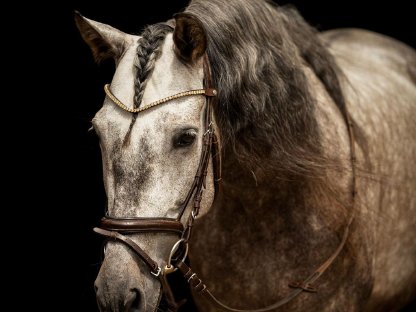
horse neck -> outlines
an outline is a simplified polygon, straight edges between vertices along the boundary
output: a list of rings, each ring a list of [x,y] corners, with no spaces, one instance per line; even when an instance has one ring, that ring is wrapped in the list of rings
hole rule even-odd
[[[315,177],[284,175],[278,178],[271,172],[250,169],[240,163],[230,150],[226,150],[223,165],[223,185],[222,192],[208,214],[198,220],[194,227],[194,235],[190,252],[191,261],[196,271],[201,272],[206,282],[230,305],[241,306],[241,285],[251,285],[244,288],[244,306],[261,306],[276,299],[277,294],[287,292],[289,282],[306,277],[313,272],[332,255],[338,246],[343,232],[348,221],[348,210],[351,206],[351,172],[342,168],[350,168],[350,151],[347,128],[338,109],[312,71],[305,66],[305,70],[313,95],[317,99],[315,112],[325,156],[332,160],[335,166],[324,168],[321,178]],[[343,259],[330,267],[331,273],[325,275],[324,285],[335,285],[343,278],[347,279],[357,258],[350,237],[357,243],[360,239],[357,226],[350,230],[349,241],[339,257]],[[315,303],[316,310],[325,301],[321,295],[319,303]],[[267,159],[272,167],[274,159]],[[341,292],[346,290],[340,287]]]
[[[210,212],[196,222],[194,229],[194,236],[191,242],[190,255],[191,262],[196,271],[200,272],[207,284],[215,290],[215,294],[223,294],[221,298],[231,305],[243,307],[241,303],[241,285],[251,285],[244,288],[244,298],[250,298],[244,301],[244,307],[264,306],[264,302],[271,302],[288,289],[288,283],[306,277],[319,267],[334,251],[339,243],[339,233],[343,230],[334,228],[326,214],[333,213],[335,208],[323,200],[319,203],[319,195],[314,196],[313,190],[322,193],[310,181],[273,179],[245,170],[235,161],[233,166],[230,158],[229,168],[226,161],[223,177],[223,188],[222,193]]]
[[[322,157],[328,161],[323,166],[320,177],[294,175],[280,170],[278,174],[266,170],[260,170],[251,169],[244,165],[231,150],[225,150],[223,181],[223,194],[224,202],[218,206],[229,205],[234,202],[239,208],[239,212],[252,216],[264,215],[266,220],[272,211],[278,211],[280,218],[285,217],[299,219],[307,219],[306,224],[319,222],[316,218],[321,219],[321,223],[333,228],[335,232],[345,224],[347,216],[346,208],[351,206],[351,196],[350,147],[347,127],[339,110],[319,80],[310,68],[305,65],[303,70],[308,79],[312,95],[316,98],[315,108],[314,112],[321,136],[321,143],[323,152]],[[267,168],[273,168],[274,157],[270,157],[263,162],[268,162]],[[305,227],[305,223],[296,222],[293,226]],[[221,211],[228,208],[221,206]],[[320,226],[314,224],[315,228]]]
[[[215,254],[219,255],[218,263],[223,263],[221,259],[223,254],[234,255],[250,253],[250,259],[246,259],[245,265],[253,267],[264,261],[265,250],[274,250],[283,256],[278,259],[275,258],[276,253],[271,253],[270,263],[278,262],[270,276],[275,276],[278,272],[282,277],[288,274],[287,278],[291,278],[301,270],[312,271],[324,261],[336,248],[339,242],[339,238],[347,221],[347,209],[350,193],[348,188],[350,177],[344,171],[329,169],[323,175],[323,179],[308,177],[296,177],[289,175],[279,178],[270,173],[250,169],[241,164],[231,151],[225,150],[222,193],[208,214],[202,218],[195,227],[196,234],[194,244],[199,253],[194,255],[196,264],[212,257],[211,266],[215,261],[214,252],[209,252],[210,248],[215,248]],[[305,67],[305,73],[309,76],[312,89],[317,100],[316,115],[322,136],[322,143],[328,157],[339,163],[340,167],[348,165],[349,146],[346,128],[342,129],[344,122],[338,110],[318,80],[309,69]],[[245,274],[242,266],[240,276]],[[268,159],[270,163],[274,159]]]

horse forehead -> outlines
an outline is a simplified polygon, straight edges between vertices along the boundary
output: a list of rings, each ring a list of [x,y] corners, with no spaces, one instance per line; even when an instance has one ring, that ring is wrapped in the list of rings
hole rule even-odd
[[[173,94],[188,90],[201,88],[203,78],[202,59],[191,66],[182,63],[175,55],[172,34],[168,34],[161,46],[162,52],[154,65],[154,67],[146,86],[143,96],[142,105],[150,103],[169,96]],[[112,91],[118,96],[121,101],[129,107],[133,107],[133,101],[135,89],[136,70],[134,64],[137,60],[137,48],[138,44],[136,40],[128,48],[121,59],[116,69],[111,85]]]
[[[174,52],[174,45],[172,37],[172,34],[168,34],[162,46],[162,52],[160,58],[156,61],[153,72],[147,84],[143,98],[143,104],[147,104],[183,91],[202,88],[203,80],[202,60],[191,66],[183,64],[176,56]]]
[[[162,52],[154,67],[153,72],[147,83],[143,97],[142,106],[183,91],[203,88],[203,73],[202,60],[191,66],[181,63],[174,53],[174,46],[172,34],[168,34],[162,46]],[[154,127],[161,124],[191,122],[200,112],[200,102],[194,96],[172,101],[139,114],[137,117],[138,128],[143,128],[143,126]],[[111,85],[112,92],[128,107],[134,107],[133,102],[135,91],[135,71],[134,64],[136,56],[136,52],[138,44],[136,39],[125,52],[116,69]],[[96,115],[95,118],[96,123],[117,133],[124,133],[127,129],[131,121],[131,115],[121,110],[107,97],[102,108]]]

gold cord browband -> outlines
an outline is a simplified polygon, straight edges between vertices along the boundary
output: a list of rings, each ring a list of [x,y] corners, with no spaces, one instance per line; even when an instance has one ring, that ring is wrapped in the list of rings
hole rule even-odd
[[[138,108],[129,108],[113,95],[109,88],[110,87],[109,83],[104,86],[104,90],[107,96],[118,106],[124,110],[133,113],[138,113],[153,107],[167,102],[175,99],[187,96],[194,95],[216,96],[217,92],[215,89],[200,89],[181,92],[176,94],[156,101]]]

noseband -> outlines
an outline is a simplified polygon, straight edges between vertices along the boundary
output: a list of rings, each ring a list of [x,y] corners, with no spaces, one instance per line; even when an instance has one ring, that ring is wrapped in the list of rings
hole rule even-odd
[[[93,229],[96,233],[125,244],[148,266],[150,273],[160,280],[163,293],[168,305],[168,312],[176,312],[181,305],[176,302],[166,277],[170,273],[177,270],[181,272],[194,291],[203,295],[220,310],[239,312],[265,312],[277,309],[290,301],[303,292],[317,292],[312,284],[321,276],[334,261],[345,245],[353,218],[353,212],[351,214],[338,247],[328,259],[302,282],[289,283],[289,287],[294,288],[290,293],[275,303],[263,308],[252,310],[242,310],[229,307],[218,300],[185,262],[188,250],[188,246],[194,222],[199,213],[210,157],[212,158],[214,175],[215,197],[218,193],[221,179],[221,157],[217,137],[214,131],[213,122],[213,108],[216,102],[217,91],[214,87],[208,58],[205,53],[203,60],[204,78],[204,89],[192,90],[179,93],[138,108],[133,109],[126,106],[112,94],[108,84],[104,88],[108,97],[123,110],[133,113],[138,113],[156,106],[181,97],[199,95],[204,95],[206,99],[204,115],[204,125],[203,144],[198,168],[192,185],[185,199],[176,219],[170,218],[114,218],[107,215],[101,219],[101,226]],[[167,232],[177,234],[180,238],[173,246],[166,264],[163,268],[132,240],[124,235],[146,233],[149,232]],[[354,138],[351,121],[347,111],[344,115],[350,139],[352,170],[352,192],[354,201],[355,189],[355,161]],[[180,221],[191,199],[193,206],[185,224]]]

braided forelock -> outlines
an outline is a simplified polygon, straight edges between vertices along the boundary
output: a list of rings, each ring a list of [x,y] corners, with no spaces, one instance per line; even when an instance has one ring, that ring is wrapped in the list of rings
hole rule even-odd
[[[138,108],[140,106],[147,83],[153,71],[156,61],[159,57],[162,51],[162,43],[168,33],[173,31],[172,27],[164,23],[159,23],[146,27],[138,41],[137,54],[134,63],[136,70],[136,75],[134,83],[135,94],[134,97],[134,108]],[[124,140],[123,145],[124,146],[128,145],[132,128],[136,120],[137,114],[133,114],[132,120]]]
[[[137,55],[134,64],[136,68],[137,72],[136,71],[135,90],[134,105],[136,108],[140,106],[147,83],[150,76],[153,71],[155,64],[161,53],[162,49],[161,44],[166,37],[167,33],[172,32],[172,28],[166,24],[162,23],[147,26],[143,32],[140,39],[138,40]]]

